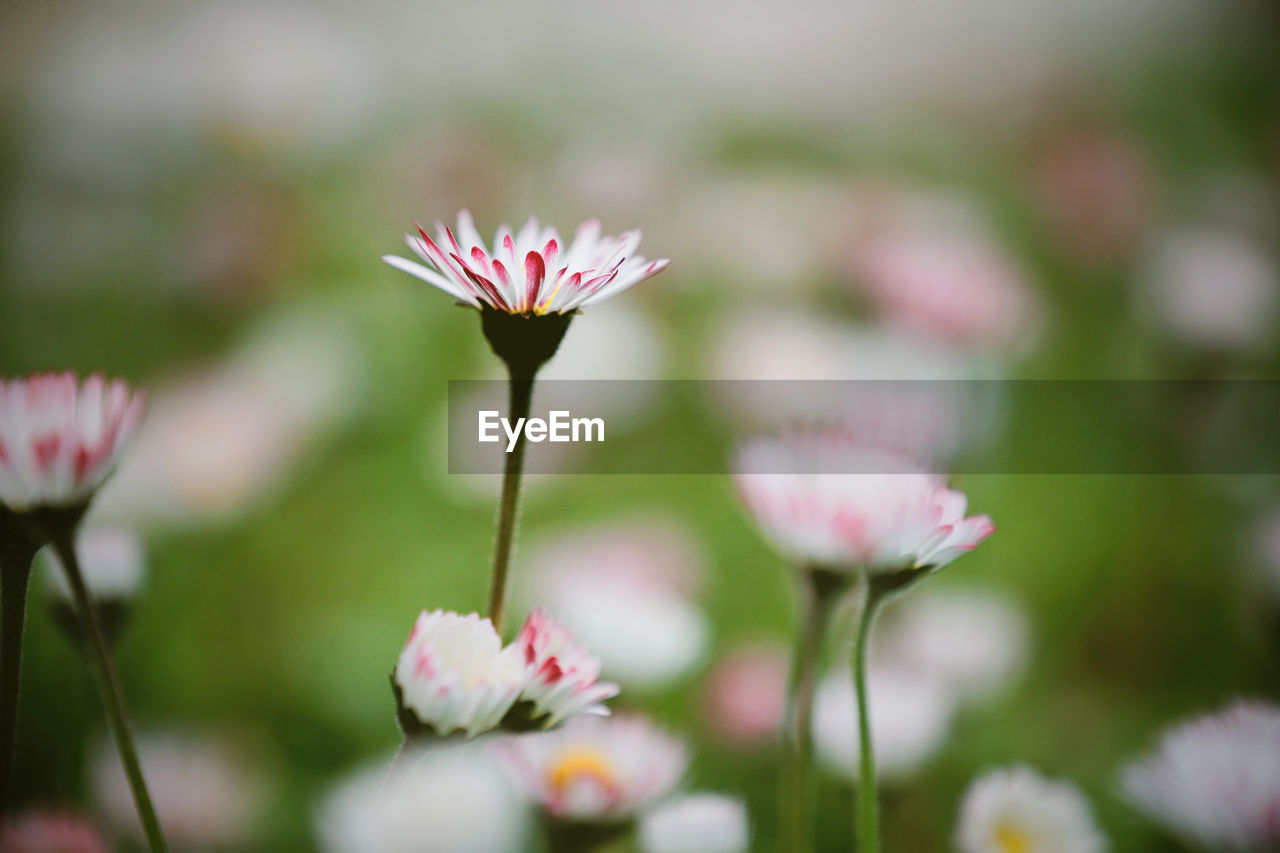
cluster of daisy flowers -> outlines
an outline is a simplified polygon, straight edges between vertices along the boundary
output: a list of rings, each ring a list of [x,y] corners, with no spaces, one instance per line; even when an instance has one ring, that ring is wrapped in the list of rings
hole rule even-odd
[[[604,715],[609,712],[602,702],[619,694],[618,685],[599,680],[600,662],[577,644],[567,630],[538,610],[530,614],[513,643],[504,646],[491,621],[474,613],[467,615],[439,610],[419,614],[392,676],[401,721],[407,735],[430,734],[442,738],[457,734],[469,739],[501,727],[518,731],[552,728],[579,714]]]

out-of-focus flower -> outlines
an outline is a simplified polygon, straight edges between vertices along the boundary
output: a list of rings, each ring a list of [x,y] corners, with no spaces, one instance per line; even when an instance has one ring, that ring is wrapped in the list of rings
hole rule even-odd
[[[87,527],[78,534],[76,547],[85,584],[91,597],[99,602],[129,602],[134,598],[145,574],[146,558],[144,545],[136,533],[125,528],[109,527]],[[73,595],[60,562],[51,550],[46,549],[45,577],[49,588],[58,598],[69,604],[73,602]]]
[[[1152,182],[1146,157],[1133,139],[1099,129],[1080,128],[1052,137],[1038,154],[1031,179],[1032,187],[1055,239],[1068,254],[1087,263],[1115,262],[1130,251],[1143,232],[1151,212]]]
[[[361,770],[337,786],[324,800],[317,813],[316,823],[321,849],[329,853],[419,853],[427,849],[441,853],[487,853],[521,849],[528,832],[527,806],[493,751],[475,744],[461,744],[406,753],[389,774],[384,763]]]
[[[117,638],[127,621],[134,599],[145,575],[146,559],[144,546],[137,534],[127,528],[107,527],[86,527],[78,533],[76,545],[80,568],[89,596],[96,602],[98,618],[107,639]],[[80,642],[84,637],[74,601],[74,596],[65,572],[54,550],[48,547],[42,551],[46,584],[52,594],[52,608],[56,621],[73,642]]]
[[[952,691],[941,682],[914,671],[873,662],[868,671],[868,683],[872,741],[879,774],[883,780],[897,781],[908,777],[937,752],[946,740],[954,716],[956,700]],[[846,671],[830,675],[818,686],[814,710],[814,737],[820,762],[835,774],[856,780],[860,750],[856,722],[855,694],[852,679]]]
[[[716,335],[708,361],[707,374],[717,379],[752,381],[712,383],[718,401],[727,408],[730,422],[763,431],[779,430],[798,422],[836,423],[865,442],[921,460],[941,460],[986,441],[992,429],[995,384],[959,381],[1000,378],[1001,372],[993,360],[903,330],[863,328],[794,311],[774,310],[742,314],[726,321]]]
[[[88,819],[74,813],[48,809],[38,809],[9,817],[0,822],[0,850],[4,853],[109,853],[110,847],[94,825]]]
[[[1141,308],[1155,324],[1185,345],[1230,351],[1252,351],[1272,341],[1280,308],[1280,278],[1263,248],[1243,234],[1219,227],[1200,226],[1170,229],[1156,238],[1141,260],[1138,272]]]
[[[630,819],[675,791],[688,765],[685,744],[642,717],[627,714],[611,717],[577,717],[556,731],[517,737],[503,742],[504,754],[524,788],[553,818],[570,821],[611,823]]]
[[[1126,798],[1138,809],[1176,835],[1207,849],[1230,851],[1269,851],[1280,845],[1280,708],[1270,704],[1240,701],[1224,711],[1191,720],[1166,731],[1153,753],[1125,768],[1121,779]]]
[[[526,668],[522,650],[517,644],[505,648],[491,621],[474,613],[465,616],[437,609],[420,613],[400,656],[393,678],[396,689],[399,715],[407,735],[428,727],[441,738],[460,731],[468,738],[495,729],[517,700],[526,682]]]
[[[1045,778],[1028,767],[1017,766],[990,772],[973,782],[965,795],[960,812],[955,844],[962,853],[1100,853],[1107,848],[1107,841],[1094,822],[1087,799],[1071,784]]]
[[[608,298],[663,270],[668,260],[649,261],[634,253],[640,241],[640,231],[629,231],[617,237],[602,236],[599,222],[591,219],[581,224],[572,242],[566,246],[554,227],[543,228],[532,216],[518,233],[505,224],[496,231],[492,255],[477,231],[470,213],[465,209],[458,214],[456,232],[438,223],[435,241],[420,226],[418,235],[405,235],[405,243],[430,267],[396,256],[383,256],[387,263],[418,278],[477,308],[484,306],[514,315],[564,314]]]
[[[767,742],[775,742],[783,716],[785,691],[788,669],[787,652],[780,643],[758,643],[731,650],[719,659],[708,676],[704,697],[703,708],[712,735],[733,744],[746,746]]]
[[[252,844],[268,792],[263,778],[244,763],[240,753],[219,740],[174,733],[145,735],[137,737],[138,756],[167,839],[175,849],[200,850]],[[91,765],[91,783],[96,806],[112,826],[140,842],[144,838],[128,784],[114,748],[108,743],[101,744]]]
[[[141,417],[144,399],[121,380],[107,380],[96,374],[79,383],[72,373],[34,375],[28,379],[0,382],[0,502],[16,511],[69,507],[85,503],[112,474]]]
[[[269,318],[247,337],[224,364],[157,389],[135,453],[129,456],[95,508],[96,519],[140,526],[233,518],[258,505],[279,488],[285,477],[325,434],[358,410],[363,374],[362,355],[347,325],[332,311],[303,308]]]
[[[963,700],[979,701],[997,690],[1019,671],[1027,656],[1029,627],[1025,613],[1008,598],[994,593],[953,591],[949,592],[930,592],[901,603],[898,610],[888,614],[878,633],[873,655],[898,665],[915,669],[945,683]]]
[[[693,599],[702,565],[702,555],[683,527],[664,519],[637,519],[593,528],[543,544],[531,556],[527,599],[543,602],[548,613],[568,627],[582,644],[601,659],[603,673],[629,690],[658,688],[689,672],[704,657],[711,632],[705,615]]]
[[[750,831],[746,806],[740,799],[709,792],[695,792],[672,800],[659,806],[642,818],[639,828],[640,849],[646,853],[746,853],[750,843]]]
[[[884,224],[863,236],[852,260],[852,274],[879,310],[891,324],[968,347],[1010,352],[1026,345],[1038,327],[1039,307],[1020,269],[981,228],[934,222]]]
[[[616,684],[599,681],[600,661],[574,642],[570,632],[549,618],[541,611],[535,611],[528,616],[517,637],[516,644],[521,650],[526,664],[529,668],[528,679],[521,692],[520,701],[532,701],[531,721],[539,727],[550,728],[577,714],[608,715],[609,711],[601,702],[618,694],[619,688]]]
[[[974,548],[995,530],[987,515],[966,517],[966,495],[947,488],[944,478],[917,470],[911,463],[863,449],[838,432],[795,433],[784,439],[759,439],[742,447],[734,460],[735,482],[743,502],[768,539],[779,552],[798,565],[838,571],[866,570],[875,573],[894,573],[905,570],[937,570]]]

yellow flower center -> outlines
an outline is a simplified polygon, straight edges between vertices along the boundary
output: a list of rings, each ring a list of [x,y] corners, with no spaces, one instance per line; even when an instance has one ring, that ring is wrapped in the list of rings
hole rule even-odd
[[[995,829],[994,836],[997,848],[1002,853],[1033,853],[1034,845],[1032,835],[1021,827],[1011,822],[1001,822]]]
[[[590,781],[605,790],[612,790],[616,784],[616,777],[607,757],[597,750],[589,747],[568,748],[549,767],[547,773],[547,781],[550,788],[557,796],[561,796],[581,781]]]

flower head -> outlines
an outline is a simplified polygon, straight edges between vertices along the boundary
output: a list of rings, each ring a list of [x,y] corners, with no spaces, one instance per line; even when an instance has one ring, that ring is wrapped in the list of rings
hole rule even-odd
[[[1122,787],[1129,801],[1149,817],[1179,835],[1213,850],[1248,851],[1274,850],[1280,843],[1280,707],[1258,703],[1240,702],[1219,713],[1192,720],[1165,732],[1154,753],[1128,766],[1122,774]]]
[[[452,612],[437,610],[420,614],[400,656],[393,678],[402,723],[408,734],[427,727],[441,738],[459,731],[469,738],[496,728],[519,697],[527,680],[526,667],[521,649],[514,645],[505,648],[491,621],[474,613],[465,616]]]
[[[255,849],[263,810],[272,793],[272,784],[261,768],[249,762],[248,753],[228,739],[187,732],[172,731],[143,733],[137,738],[138,755],[153,797],[155,808],[169,842],[177,849],[194,850],[223,849]],[[96,812],[102,815],[109,826],[140,843],[144,836],[130,787],[114,746],[104,740],[96,749],[89,771]]]
[[[521,695],[521,701],[527,700],[532,703],[531,720],[540,727],[550,728],[577,714],[608,715],[608,709],[600,703],[618,694],[619,688],[616,684],[599,681],[600,661],[574,642],[572,633],[537,609],[529,615],[516,640],[529,669],[528,678]]]
[[[576,718],[556,731],[514,738],[506,744],[505,754],[522,785],[553,817],[565,820],[606,823],[627,820],[671,793],[679,783],[689,762],[683,743],[641,717],[622,715],[608,718],[584,716]]]
[[[492,750],[479,742],[448,747],[407,752],[388,774],[385,762],[361,770],[340,784],[322,801],[316,820],[321,849],[327,853],[419,853],[425,849],[447,853],[487,853],[491,851],[523,849],[528,826],[528,812],[520,794]]]
[[[968,790],[962,803],[957,831],[956,844],[961,853],[1100,853],[1107,848],[1106,840],[1094,823],[1088,801],[1075,787],[1068,783],[1048,779],[1026,767],[1014,767],[991,772],[975,781]]]
[[[142,542],[134,532],[125,528],[107,527],[88,527],[79,534],[76,547],[81,569],[89,594],[100,603],[107,601],[127,602],[133,599],[145,574],[145,554]],[[61,600],[71,604],[73,595],[59,559],[49,548],[43,552],[47,557],[45,576],[50,590]]]
[[[42,809],[21,814],[0,822],[0,851],[7,853],[109,853],[108,844],[93,824],[85,818],[69,812]]]
[[[581,223],[573,240],[567,244],[553,227],[543,227],[532,216],[517,233],[505,223],[497,229],[491,252],[478,232],[468,210],[458,213],[456,230],[437,223],[435,240],[419,225],[417,234],[405,234],[405,243],[426,265],[396,256],[384,256],[383,261],[433,285],[469,305],[524,316],[571,313],[577,309],[608,298],[661,271],[669,264],[666,259],[649,262],[635,252],[642,236],[637,229],[618,236],[602,236],[600,223],[595,219]]]
[[[987,515],[966,517],[967,496],[946,486],[945,480],[894,458],[861,449],[837,433],[796,435],[784,440],[759,440],[743,448],[735,461],[735,479],[744,504],[775,548],[796,563],[836,571],[866,570],[875,573],[939,569],[975,547],[995,530]]]
[[[66,508],[85,503],[112,473],[142,412],[142,396],[132,391],[126,382],[93,375],[79,383],[72,373],[38,374],[26,379],[0,382],[0,502],[19,512],[42,508]]]
[[[680,797],[658,807],[644,817],[639,828],[640,849],[646,853],[743,853],[749,849],[750,833],[746,805],[739,799],[709,792],[697,792]]]

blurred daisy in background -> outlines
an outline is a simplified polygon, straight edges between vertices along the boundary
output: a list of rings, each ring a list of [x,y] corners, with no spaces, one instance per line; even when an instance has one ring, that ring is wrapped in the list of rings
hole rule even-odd
[[[1280,303],[1280,277],[1265,248],[1244,233],[1223,227],[1198,225],[1169,228],[1155,235],[1137,263],[1138,310],[1153,325],[1183,346],[1232,353],[1254,353],[1274,342]]]
[[[160,821],[170,844],[177,850],[203,850],[214,848],[255,846],[262,827],[260,821],[270,799],[270,787],[260,765],[248,765],[245,752],[225,740],[180,732],[137,734],[138,756]],[[95,752],[89,766],[89,780],[96,809],[115,830],[141,844],[143,837],[129,786],[113,746],[103,742]]]
[[[523,849],[530,829],[527,804],[488,744],[460,744],[409,752],[402,756],[389,773],[385,760],[355,772],[330,791],[317,810],[315,822],[321,849],[327,853],[419,853],[425,849],[442,853],[488,853]]]
[[[758,641],[731,647],[720,654],[707,674],[701,706],[705,724],[710,735],[728,744],[739,747],[775,746],[783,719],[785,694],[789,663],[788,650],[783,642]]]
[[[679,786],[690,761],[684,743],[641,716],[622,714],[607,718],[580,716],[555,731],[514,737],[501,742],[502,753],[527,794],[556,821],[610,824],[629,821],[672,794]]]
[[[95,601],[101,626],[108,640],[117,638],[123,627],[146,574],[146,551],[141,538],[128,528],[87,526],[78,532],[76,547],[81,571],[89,596]],[[72,589],[54,549],[42,549],[43,572],[58,624],[77,642],[81,636]]]
[[[689,674],[705,658],[711,635],[709,622],[697,599],[705,564],[701,547],[681,524],[664,516],[638,516],[566,533],[533,547],[526,560],[526,600],[540,603],[548,613],[571,630],[579,642],[602,660],[602,674],[628,690],[658,690]]]
[[[1041,322],[1042,308],[1021,267],[992,236],[983,216],[967,198],[947,195],[908,197],[890,200],[886,210],[870,223],[849,253],[848,275],[858,292],[864,294],[887,324],[933,339],[937,338],[958,347],[1013,355],[1025,351],[1033,344]]]
[[[953,590],[928,591],[900,602],[886,612],[872,648],[872,658],[919,672],[946,685],[964,702],[979,702],[996,693],[1020,673],[1028,658],[1030,629],[1028,615],[1008,596],[991,591]]]
[[[1102,853],[1108,846],[1106,839],[1095,823],[1087,799],[1070,783],[1048,779],[1028,767],[1017,766],[990,772],[974,781],[963,797],[956,832],[956,845],[961,853]]]
[[[639,846],[642,853],[746,853],[750,844],[750,829],[746,805],[740,799],[710,792],[694,792],[673,799],[656,807],[642,818],[639,827]]]
[[[1118,130],[1086,125],[1072,125],[1052,133],[1037,145],[1029,178],[1030,189],[1041,216],[1058,248],[1071,258],[1089,265],[1114,264],[1126,258],[1145,234],[1155,207],[1155,180],[1150,159],[1138,140]]]
[[[948,737],[956,709],[956,698],[952,690],[942,682],[913,670],[873,662],[867,671],[872,739],[879,777],[884,783],[900,782],[910,777],[937,753]],[[836,776],[856,781],[860,753],[854,685],[847,669],[830,673],[819,685],[815,697],[814,720],[814,739],[819,763]]]
[[[1239,702],[1222,711],[1191,720],[1165,731],[1153,752],[1125,767],[1120,779],[1126,799],[1149,818],[1190,844],[1221,851],[1270,851],[1280,846],[1280,707],[1256,702]]]
[[[73,812],[47,808],[37,808],[5,817],[0,823],[0,851],[7,853],[110,853],[111,847],[93,823],[86,817]]]
[[[269,317],[249,332],[225,362],[157,387],[137,448],[105,494],[94,518],[146,527],[231,521],[264,504],[278,494],[295,467],[361,408],[365,374],[362,352],[349,326],[336,312],[304,306]]]

